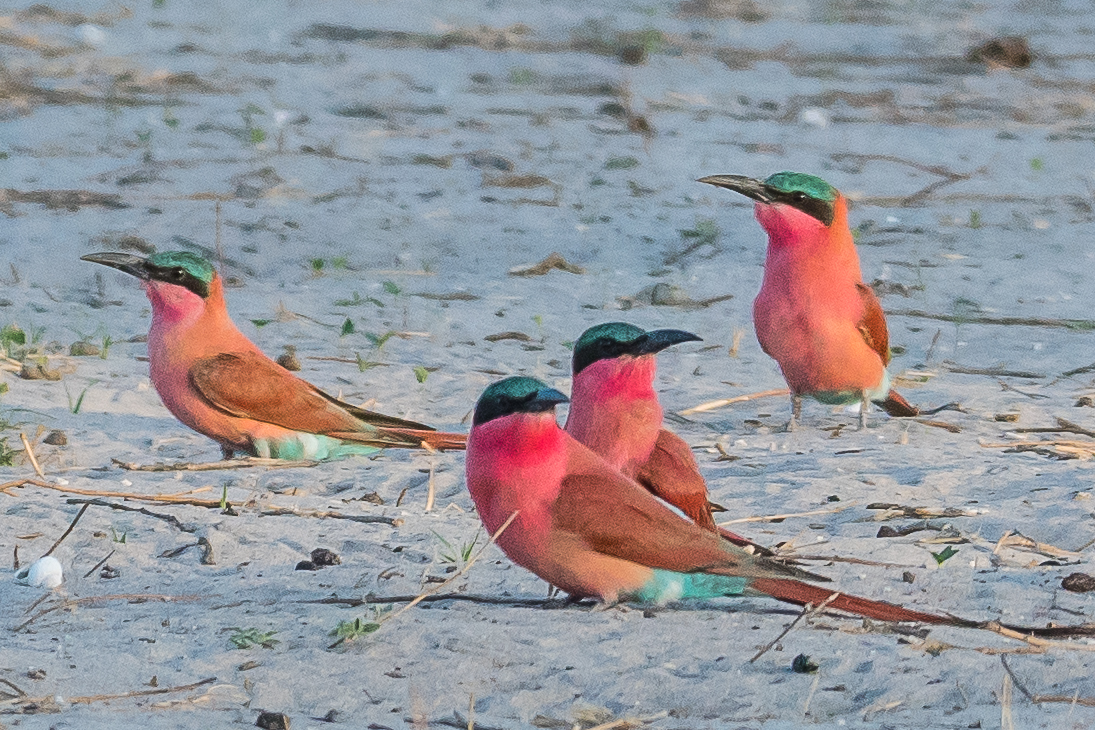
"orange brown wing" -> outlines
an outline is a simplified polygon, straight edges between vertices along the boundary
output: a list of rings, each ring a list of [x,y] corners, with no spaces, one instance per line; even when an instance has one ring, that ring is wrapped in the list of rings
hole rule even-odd
[[[870,286],[861,282],[856,285],[864,307],[864,312],[858,324],[858,328],[870,348],[880,355],[884,366],[889,364],[891,357],[889,348],[888,331],[883,310],[876,296]]]
[[[699,526],[711,531],[717,531],[709,506],[707,487],[689,446],[682,438],[662,428],[659,433],[653,452],[636,475],[636,480],[656,496],[678,508]]]
[[[757,557],[721,539],[715,534],[679,517],[652,497],[644,488],[602,463],[603,469],[590,469],[582,473],[573,473],[563,479],[560,491],[551,508],[552,525],[554,529],[577,535],[595,551],[649,567],[685,573],[706,572],[733,576],[781,578],[795,577],[811,579],[820,578],[794,568]],[[591,459],[600,459],[589,452]]]
[[[292,430],[318,434],[370,431],[370,426],[423,430],[432,430],[428,426],[359,409],[341,402],[297,377],[261,354],[244,352],[220,354],[199,360],[189,369],[190,382],[200,395],[215,407],[231,415],[276,425]]]

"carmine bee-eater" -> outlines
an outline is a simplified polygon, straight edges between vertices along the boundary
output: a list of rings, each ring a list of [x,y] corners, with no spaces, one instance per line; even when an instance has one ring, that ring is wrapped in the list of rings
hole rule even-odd
[[[908,610],[891,604],[840,594],[835,590],[798,581],[820,577],[751,553],[678,515],[563,430],[556,424],[554,406],[568,400],[563,394],[530,377],[512,377],[490,385],[478,400],[467,445],[466,482],[484,526],[494,535],[517,512],[496,542],[514,562],[575,597],[591,597],[610,604],[620,600],[660,603],[678,599],[761,594],[801,605],[829,602],[827,606],[882,620],[950,623],[955,619]]]
[[[736,544],[749,545],[765,553],[769,551],[731,532],[717,528],[712,517],[707,488],[691,449],[683,439],[663,427],[663,412],[653,385],[656,369],[656,354],[673,345],[702,339],[683,330],[667,329],[647,331],[628,323],[610,322],[588,328],[574,345],[572,362],[573,388],[565,430],[578,441],[596,453],[611,466],[648,489],[652,493],[680,510],[699,526],[719,533]]]
[[[152,305],[152,323],[147,340],[151,380],[166,408],[188,427],[217,441],[228,459],[236,450],[257,456],[290,459],[320,459],[373,452],[379,447],[415,448],[426,444],[434,448],[464,448],[464,435],[438,432],[428,426],[364,410],[343,402],[300,379],[264,355],[231,321],[225,304],[222,281],[210,263],[189,252],[161,252],[146,258],[120,253],[88,254],[81,259],[112,267],[139,278]]]
[[[816,176],[792,172],[779,172],[762,181],[738,175],[713,175],[699,181],[735,191],[755,200],[755,216],[769,236],[763,283],[753,307],[755,329],[762,349],[777,361],[792,393],[792,427],[800,416],[802,396],[810,396],[826,404],[861,403],[860,426],[864,426],[870,401],[878,404],[891,416],[910,417],[920,412],[891,388],[887,367],[891,358],[885,317],[873,290],[863,282],[858,256],[848,224],[846,199],[838,190]]]

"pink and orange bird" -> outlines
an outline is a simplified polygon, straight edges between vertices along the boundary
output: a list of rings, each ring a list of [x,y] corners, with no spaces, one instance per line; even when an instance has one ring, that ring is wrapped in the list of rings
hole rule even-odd
[[[555,405],[568,401],[565,395],[530,377],[511,377],[490,385],[478,400],[467,445],[466,482],[483,524],[511,560],[576,598],[591,597],[608,604],[623,600],[658,603],[680,599],[743,595],[764,595],[800,605],[822,605],[881,620],[953,623],[956,619],[906,609],[892,604],[851,596],[799,580],[825,580],[802,570],[752,554],[679,515],[559,427],[555,419]]]
[[[810,396],[825,404],[861,403],[860,426],[865,426],[870,401],[879,404],[890,416],[911,417],[921,412],[891,388],[887,366],[890,362],[889,337],[883,310],[871,288],[863,282],[858,256],[848,224],[846,199],[838,190],[816,176],[792,172],[779,172],[762,181],[738,175],[713,175],[698,181],[736,191],[755,201],[755,216],[769,236],[763,283],[753,307],[755,329],[762,349],[778,362],[792,395],[791,429],[800,417],[802,396]]]
[[[771,551],[727,530],[720,530],[714,522],[706,483],[688,444],[663,426],[663,411],[654,388],[657,354],[673,345],[702,339],[693,333],[674,329],[647,330],[624,322],[609,322],[585,330],[574,345],[572,363],[573,385],[570,407],[565,427],[566,432],[604,459],[609,465],[640,484],[656,496],[677,508],[700,527],[717,532],[734,543],[768,555]]]
[[[287,459],[322,459],[374,452],[384,447],[462,449],[467,438],[461,434],[443,433],[421,424],[364,410],[343,402],[300,379],[264,355],[233,323],[226,308],[222,280],[209,262],[189,252],[161,252],[146,258],[120,253],[88,254],[81,259],[115,268],[140,279],[152,306],[152,323],[147,340],[151,380],[166,408],[185,425],[219,443],[227,459],[237,450],[254,456]]]

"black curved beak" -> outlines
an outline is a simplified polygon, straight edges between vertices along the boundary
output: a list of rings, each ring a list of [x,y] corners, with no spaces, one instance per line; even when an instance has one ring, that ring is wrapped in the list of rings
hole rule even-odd
[[[763,182],[749,177],[738,175],[714,175],[701,178],[697,181],[732,190],[759,202],[766,203],[771,203],[774,199]]]
[[[552,409],[557,405],[563,403],[567,403],[570,399],[563,393],[553,388],[545,387],[539,390],[529,402],[537,406],[536,411],[544,411]]]
[[[116,269],[145,281],[151,279],[147,260],[138,256],[128,254],[108,252],[101,253],[89,254],[81,257],[81,260],[97,263]]]
[[[703,341],[699,336],[686,331],[673,329],[651,330],[636,343],[637,347],[635,354],[639,355],[654,354],[674,345],[690,341]]]

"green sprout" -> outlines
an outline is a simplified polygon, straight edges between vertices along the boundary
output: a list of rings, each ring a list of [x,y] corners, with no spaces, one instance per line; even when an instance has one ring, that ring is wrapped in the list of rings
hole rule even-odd
[[[256,628],[249,628],[245,629],[234,627],[229,630],[234,632],[229,638],[229,642],[234,645],[236,649],[247,649],[257,645],[267,649],[273,649],[280,641],[273,638],[278,632],[274,631],[261,632]]]

